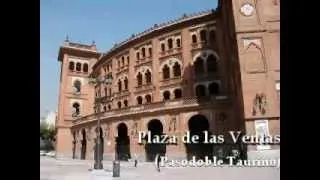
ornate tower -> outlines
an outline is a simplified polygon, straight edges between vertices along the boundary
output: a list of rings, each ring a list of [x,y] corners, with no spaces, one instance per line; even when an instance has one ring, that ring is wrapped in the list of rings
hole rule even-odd
[[[225,30],[224,39],[226,50],[230,56],[233,80],[232,85],[234,88],[236,100],[238,105],[238,113],[241,121],[243,121],[243,130],[248,135],[280,135],[280,0],[219,0],[219,9]],[[247,148],[247,155],[249,159],[260,157],[276,157],[280,156],[279,145],[249,145]]]
[[[88,84],[88,77],[91,72],[91,68],[97,60],[100,55],[97,51],[94,43],[91,45],[87,45],[69,42],[68,38],[66,39],[63,46],[60,47],[58,59],[61,63],[60,83],[58,113],[56,125],[57,130],[56,153],[57,158],[70,158],[73,156],[72,151],[73,145],[72,143],[74,140],[70,130],[73,120],[82,116],[93,113],[92,103],[93,105],[94,92],[93,88],[90,88]]]

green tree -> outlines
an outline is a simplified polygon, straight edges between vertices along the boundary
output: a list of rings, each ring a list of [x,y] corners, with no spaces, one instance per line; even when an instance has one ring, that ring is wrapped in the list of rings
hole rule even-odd
[[[44,121],[40,123],[40,137],[44,140],[55,141],[55,139],[56,131],[54,126],[50,126],[49,124]]]

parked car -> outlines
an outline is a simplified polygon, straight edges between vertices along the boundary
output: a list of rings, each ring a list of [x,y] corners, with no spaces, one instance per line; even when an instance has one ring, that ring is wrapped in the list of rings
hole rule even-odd
[[[55,152],[53,151],[49,151],[51,152],[46,153],[46,156],[51,157],[55,157]]]
[[[40,150],[40,156],[45,156],[46,154],[46,152],[42,150]]]

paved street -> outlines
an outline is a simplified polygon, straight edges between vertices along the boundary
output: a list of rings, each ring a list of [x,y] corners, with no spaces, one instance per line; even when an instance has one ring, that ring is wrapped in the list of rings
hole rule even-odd
[[[154,164],[150,163],[140,163],[137,168],[133,168],[133,163],[121,162],[121,167],[120,178],[112,178],[112,171],[111,173],[112,162],[104,162],[104,168],[107,169],[106,174],[109,174],[109,178],[104,178],[105,180],[109,179],[134,180],[138,179],[141,180],[164,180],[162,179],[171,180],[204,180],[208,179],[227,180],[235,180],[233,179],[242,180],[280,180],[280,170],[276,168],[238,168],[234,167],[232,168],[228,167],[200,168],[191,167],[185,168],[162,168],[160,173],[156,171]],[[92,180],[92,174],[89,170],[93,165],[93,161],[69,160],[58,160],[46,157],[40,157],[40,180]]]

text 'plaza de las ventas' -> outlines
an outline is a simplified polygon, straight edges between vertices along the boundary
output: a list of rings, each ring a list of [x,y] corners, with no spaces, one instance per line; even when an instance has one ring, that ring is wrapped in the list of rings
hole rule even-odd
[[[151,132],[151,136],[162,134],[182,136],[188,131],[193,135],[206,130],[213,134],[226,134],[230,131],[241,131],[247,135],[280,135],[280,0],[220,0],[216,9],[193,14],[185,14],[174,20],[154,26],[141,33],[134,34],[105,53],[98,52],[94,43],[88,45],[76,43],[66,39],[59,51],[58,59],[61,64],[58,116],[56,124],[57,131],[56,158],[94,159],[95,141],[99,132],[102,146],[100,151],[104,160],[120,159],[125,160],[136,155],[143,161],[152,161],[157,153],[165,155],[169,158],[187,158],[193,156],[202,157],[206,155],[227,156],[233,148],[240,150],[243,158],[280,157],[280,145],[249,145],[228,143],[208,145],[201,144],[185,144],[179,141],[175,144],[160,145],[156,144],[138,143],[138,131]],[[104,83],[93,85],[89,82],[89,77],[107,77],[108,81]],[[98,114],[101,121],[101,128],[97,129]]]

